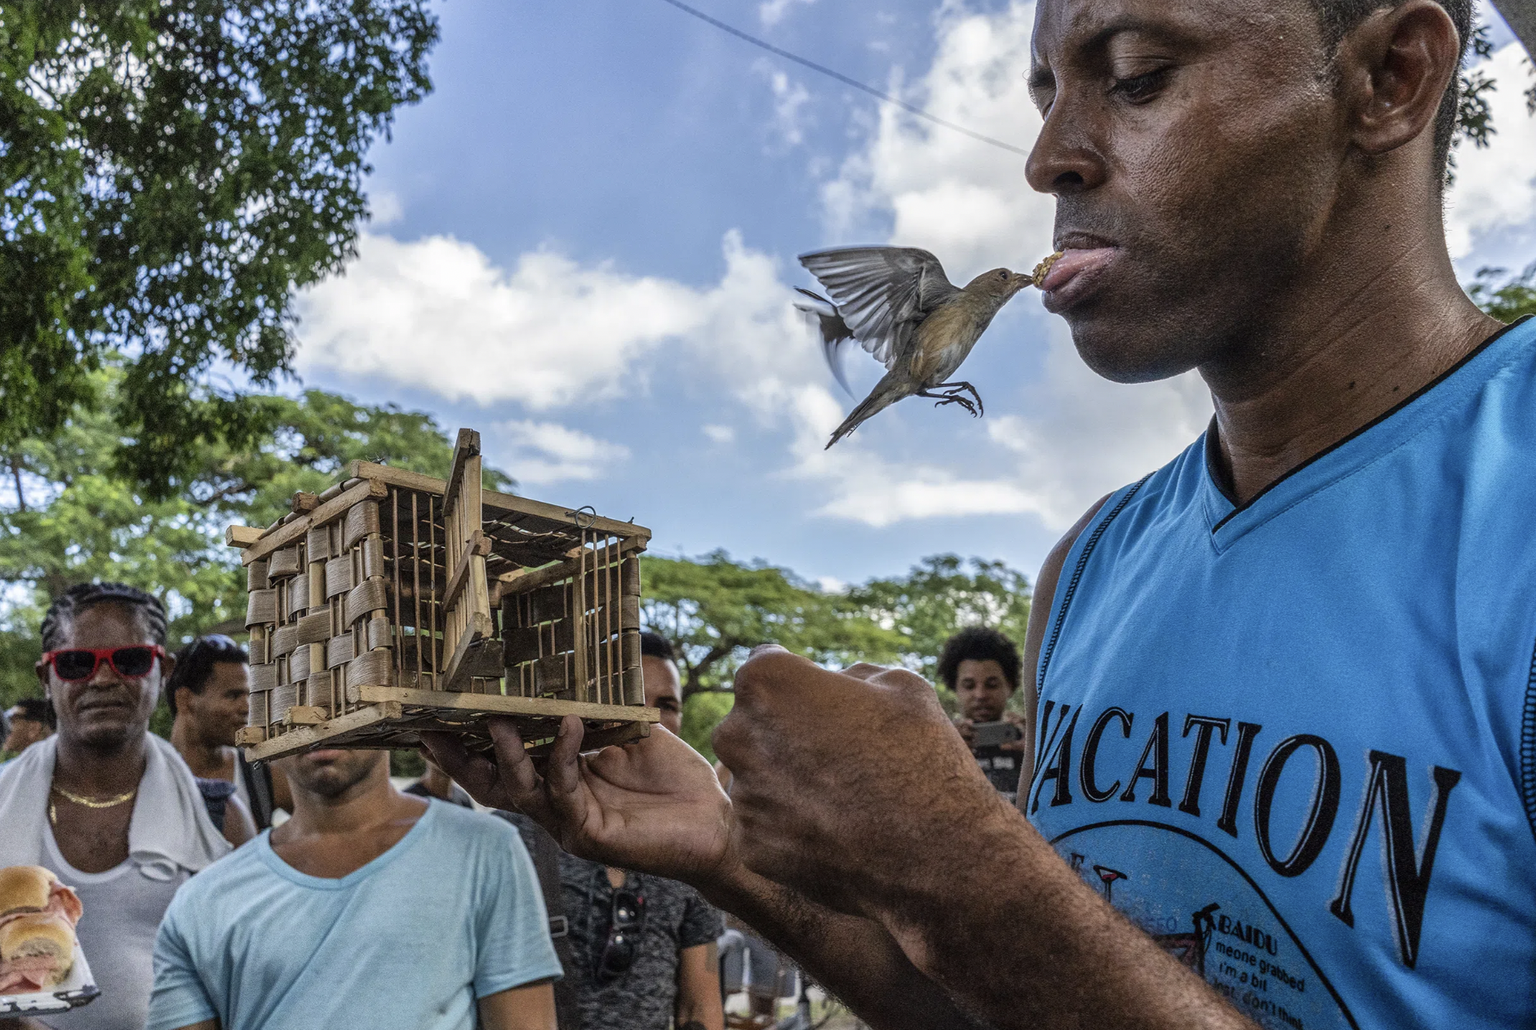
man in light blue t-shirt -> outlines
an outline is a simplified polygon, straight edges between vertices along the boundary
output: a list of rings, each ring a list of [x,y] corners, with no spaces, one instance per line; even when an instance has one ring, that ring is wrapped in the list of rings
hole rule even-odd
[[[154,958],[155,981],[146,1030],[355,1026],[376,1030],[555,1029],[551,981],[562,972],[548,934],[546,911],[531,862],[516,830],[503,822],[438,801],[406,797],[390,786],[387,752],[321,750],[279,762],[293,787],[294,817],[190,880],[176,895],[161,925]]]

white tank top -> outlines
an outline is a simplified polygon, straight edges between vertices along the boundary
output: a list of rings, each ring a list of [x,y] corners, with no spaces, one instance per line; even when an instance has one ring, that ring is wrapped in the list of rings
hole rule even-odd
[[[130,859],[102,873],[86,873],[75,869],[62,858],[50,825],[45,829],[43,864],[79,895],[84,910],[76,933],[101,995],[81,1008],[46,1017],[45,1024],[65,1030],[117,1030],[145,1025],[153,980],[152,955],[159,923],[175,892],[192,874],[168,861],[137,865]]]

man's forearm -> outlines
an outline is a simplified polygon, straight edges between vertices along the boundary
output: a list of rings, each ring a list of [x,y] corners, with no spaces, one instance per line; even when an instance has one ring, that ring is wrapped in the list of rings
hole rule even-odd
[[[735,914],[791,958],[812,979],[831,992],[875,1030],[981,1030],[982,1025],[964,1014],[938,985],[916,969],[890,934],[877,922],[829,910],[755,874],[745,873],[738,882],[706,892],[711,902]]]
[[[951,875],[942,861],[914,860],[903,863],[907,873],[899,883],[892,877],[878,889],[872,908],[916,968],[998,1030],[1047,1030],[1084,1027],[1257,1030],[1230,1007],[1200,978],[1177,962],[1090,890],[1016,810],[1000,801],[994,814],[946,843],[951,853],[984,854],[996,875],[982,879]]]

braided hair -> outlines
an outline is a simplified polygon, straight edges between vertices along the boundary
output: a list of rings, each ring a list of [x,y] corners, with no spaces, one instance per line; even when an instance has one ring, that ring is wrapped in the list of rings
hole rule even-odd
[[[51,603],[40,626],[42,648],[44,652],[57,649],[72,622],[78,613],[90,607],[105,603],[117,603],[133,607],[143,620],[151,639],[163,647],[167,636],[167,619],[164,607],[157,598],[137,588],[122,583],[80,583],[68,589]]]

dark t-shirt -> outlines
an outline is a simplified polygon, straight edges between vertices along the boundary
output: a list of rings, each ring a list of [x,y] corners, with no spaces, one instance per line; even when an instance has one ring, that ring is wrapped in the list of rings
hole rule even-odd
[[[560,853],[561,880],[575,966],[568,973],[578,998],[583,1030],[669,1030],[676,1002],[679,954],[683,949],[714,942],[724,930],[722,916],[689,885],[645,874],[628,873],[625,886],[644,897],[644,922],[639,950],[629,971],[601,984],[593,974],[608,936],[613,892],[603,864]]]
[[[973,755],[993,786],[1011,802],[1015,799],[1019,783],[1022,753],[1015,751],[1003,751],[999,745],[992,745],[972,749]]]

